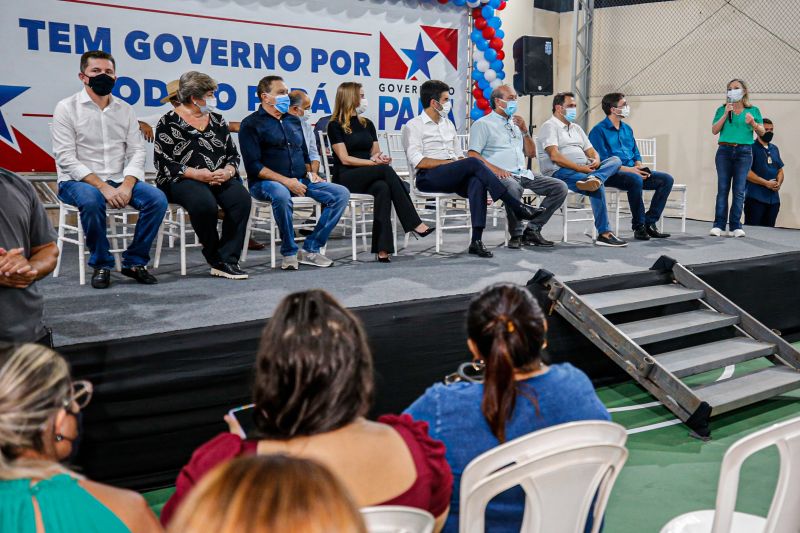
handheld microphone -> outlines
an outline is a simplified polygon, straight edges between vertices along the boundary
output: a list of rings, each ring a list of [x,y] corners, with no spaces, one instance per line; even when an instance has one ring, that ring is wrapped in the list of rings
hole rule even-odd
[[[728,122],[731,123],[732,123],[732,110],[728,112]],[[729,103],[733,103],[732,102],[731,98],[727,98],[727,102]]]

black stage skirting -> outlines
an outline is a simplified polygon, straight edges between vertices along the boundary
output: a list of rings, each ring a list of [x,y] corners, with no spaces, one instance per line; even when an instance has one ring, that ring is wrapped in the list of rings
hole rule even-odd
[[[221,417],[231,408],[249,402],[249,388],[257,343],[264,321],[253,321],[239,324],[179,331],[151,336],[69,346],[62,350],[72,365],[74,377],[93,381],[96,396],[84,415],[85,434],[77,461],[78,469],[93,479],[140,490],[172,485],[178,470],[189,458],[193,449],[215,434],[226,429]],[[377,391],[373,414],[400,412],[430,385],[456,369],[457,365],[469,359],[465,344],[464,313],[472,294],[356,308],[356,312],[365,323],[374,353]],[[800,335],[797,288],[800,284],[800,251],[743,260],[699,265],[692,271],[765,324],[781,332],[788,340]],[[548,359],[552,362],[569,362],[586,371],[597,385],[625,379],[625,374],[583,336],[557,315],[550,316]],[[571,286],[583,293],[643,286],[659,277],[657,272],[648,271],[572,282]]]

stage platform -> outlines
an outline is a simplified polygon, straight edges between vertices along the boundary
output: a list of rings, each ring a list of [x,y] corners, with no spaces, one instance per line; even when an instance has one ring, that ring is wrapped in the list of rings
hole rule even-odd
[[[298,271],[287,272],[269,268],[269,251],[251,252],[244,266],[251,276],[246,282],[211,278],[198,248],[188,250],[188,276],[180,276],[177,248],[165,248],[160,269],[154,270],[160,283],[152,287],[142,286],[118,274],[112,275],[114,285],[106,291],[78,285],[76,247],[69,245],[65,248],[61,277],[44,279],[40,284],[46,303],[46,322],[54,331],[56,346],[63,346],[267,319],[281,298],[292,291],[323,287],[351,308],[474,293],[494,282],[509,281],[525,284],[539,268],[545,268],[566,281],[647,270],[660,255],[668,255],[687,265],[729,261],[771,254],[800,250],[800,230],[746,227],[748,237],[740,239],[708,237],[709,223],[688,220],[686,233],[678,233],[679,220],[669,219],[665,228],[674,235],[668,240],[634,241],[628,230],[621,235],[631,238],[629,246],[621,249],[593,246],[582,224],[572,224],[569,244],[559,243],[552,249],[532,248],[513,250],[503,247],[502,219],[486,232],[484,242],[496,253],[493,259],[482,259],[466,254],[468,236],[465,230],[446,233],[442,253],[436,254],[432,235],[418,241],[413,240],[389,265],[376,263],[372,254],[360,252],[358,262],[350,259],[350,239],[337,234],[329,243],[328,255],[337,261],[332,268],[322,269],[304,266]],[[552,240],[560,238],[561,218],[555,215],[543,233]]]

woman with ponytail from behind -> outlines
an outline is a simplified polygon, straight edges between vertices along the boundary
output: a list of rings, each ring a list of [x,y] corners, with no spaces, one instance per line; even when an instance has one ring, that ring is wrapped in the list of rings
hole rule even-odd
[[[414,419],[428,421],[430,435],[446,444],[446,456],[454,477],[449,517],[443,532],[458,532],[460,490],[461,475],[470,461],[479,455],[501,444],[546,427],[579,420],[610,420],[609,414],[597,396],[587,376],[569,363],[546,365],[542,359],[542,351],[546,346],[547,324],[543,313],[533,296],[524,288],[513,284],[503,283],[488,287],[471,302],[467,318],[468,347],[478,367],[483,367],[483,382],[467,380],[449,384],[437,384],[431,387],[406,410]],[[524,508],[524,492],[518,486],[491,500],[486,512],[486,531],[496,532],[520,532]]]
[[[89,403],[92,393],[91,383],[83,381],[72,381],[66,361],[50,349],[34,344],[12,345],[0,344],[0,531],[20,533],[146,533],[163,531],[140,494],[89,481],[60,464],[74,452],[73,447],[79,436],[78,415]]]

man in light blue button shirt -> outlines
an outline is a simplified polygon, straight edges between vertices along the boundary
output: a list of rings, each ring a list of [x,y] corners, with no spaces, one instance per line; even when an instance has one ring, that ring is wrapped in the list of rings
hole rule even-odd
[[[501,85],[494,89],[490,96],[490,104],[493,111],[473,124],[470,131],[469,156],[482,160],[502,181],[511,195],[518,199],[522,197],[524,189],[528,189],[540,196],[545,197],[541,204],[542,211],[524,227],[524,222],[518,219],[510,210],[506,208],[510,237],[508,248],[519,249],[522,245],[553,246],[553,242],[542,238],[541,229],[562,204],[568,193],[568,187],[562,180],[534,174],[527,168],[527,157],[536,157],[536,149],[524,120],[518,115],[514,115],[517,105],[517,95],[514,89],[507,85]]]

